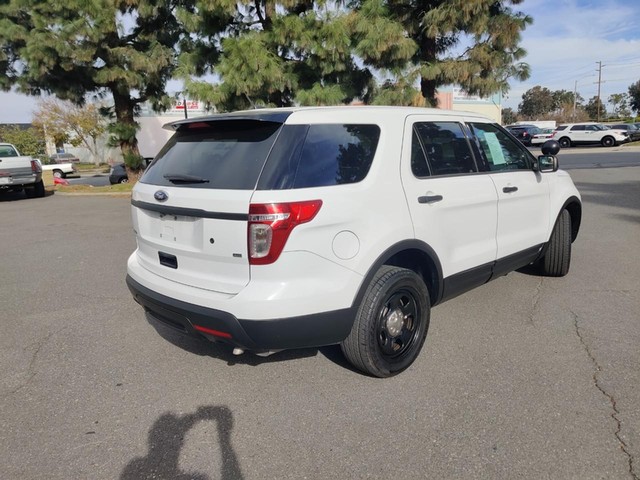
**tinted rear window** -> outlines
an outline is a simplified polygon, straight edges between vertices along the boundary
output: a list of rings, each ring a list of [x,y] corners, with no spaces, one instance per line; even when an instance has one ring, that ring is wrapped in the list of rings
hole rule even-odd
[[[306,126],[298,125],[285,126],[273,150],[257,188],[265,190],[319,187],[355,183],[362,181],[369,171],[379,141],[380,129],[377,125],[350,124],[319,124]]]
[[[182,186],[190,188],[254,190],[264,163],[281,127],[280,123],[250,120],[226,120],[207,123],[194,123],[175,134],[164,147],[142,176],[140,182],[162,186]]]

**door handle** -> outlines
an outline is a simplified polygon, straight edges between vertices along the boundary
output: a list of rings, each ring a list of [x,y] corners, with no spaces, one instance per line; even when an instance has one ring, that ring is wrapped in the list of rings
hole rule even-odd
[[[504,193],[510,193],[515,192],[519,189],[518,188],[513,186],[511,187],[504,187],[503,190]]]
[[[425,195],[427,196],[422,196],[418,197],[418,202],[421,204],[435,203],[443,200],[443,196],[441,195]]]

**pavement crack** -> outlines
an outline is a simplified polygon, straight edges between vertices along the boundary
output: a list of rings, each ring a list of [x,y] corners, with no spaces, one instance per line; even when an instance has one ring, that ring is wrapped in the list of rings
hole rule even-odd
[[[620,413],[617,407],[617,402],[613,395],[607,392],[599,381],[599,373],[603,370],[585,340],[581,333],[579,323],[579,316],[573,310],[569,310],[573,316],[575,331],[586,353],[594,367],[594,371],[592,376],[594,385],[608,400],[611,406],[613,413],[610,414],[616,424],[616,430],[614,435],[618,442],[621,449],[627,457],[629,469],[629,473],[634,480],[640,480],[640,478],[635,470],[634,462],[634,458],[629,450],[628,446],[621,436],[622,423],[619,417]]]
[[[528,315],[528,323],[534,325],[534,320],[539,310],[539,304],[541,299],[542,287],[544,278],[540,278],[538,285],[536,287],[532,301],[531,309]]]
[[[5,398],[16,393],[30,384],[37,372],[35,370],[35,366],[38,355],[41,350],[49,341],[56,333],[63,331],[67,327],[51,332],[41,339],[35,343],[36,347],[31,356],[28,366],[27,371],[27,375],[26,379],[17,386],[8,392],[0,395],[1,398]]]

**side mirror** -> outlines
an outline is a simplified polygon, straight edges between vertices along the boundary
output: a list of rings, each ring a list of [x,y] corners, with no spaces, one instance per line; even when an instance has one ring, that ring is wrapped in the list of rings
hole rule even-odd
[[[542,145],[541,150],[543,154],[543,155],[547,155],[554,156],[558,154],[560,150],[560,144],[555,140],[548,140]]]
[[[559,166],[557,158],[553,155],[539,155],[536,164],[534,164],[534,171],[538,171],[543,173],[546,172],[554,172],[558,170]]]

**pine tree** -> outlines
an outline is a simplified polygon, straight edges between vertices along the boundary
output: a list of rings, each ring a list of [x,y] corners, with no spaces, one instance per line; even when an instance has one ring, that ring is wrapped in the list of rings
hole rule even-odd
[[[352,55],[351,23],[346,11],[335,6],[332,2],[255,0],[250,2],[214,2],[215,7],[202,7],[187,23],[196,36],[197,53],[183,51],[181,58],[180,76],[186,79],[185,85],[190,96],[210,102],[222,111],[261,106],[326,105],[346,103],[355,98],[366,98],[373,87],[373,77],[369,71],[358,67]],[[204,33],[205,23],[197,19],[203,14],[210,17],[227,18],[226,26],[223,21]],[[214,74],[221,81],[216,85],[193,79],[204,73]],[[206,51],[216,51],[214,56]]]
[[[128,166],[134,170],[140,168],[142,161],[137,147],[135,114],[142,103],[149,102],[158,108],[169,103],[165,93],[165,85],[176,66],[176,45],[180,42],[182,29],[176,15],[193,8],[187,1],[137,0],[71,0],[61,1],[39,0],[7,0],[0,5],[0,87],[6,90],[15,86],[22,92],[33,95],[48,94],[82,105],[90,94],[98,96],[110,95],[113,102],[112,111],[115,121],[110,128]]]
[[[510,6],[520,4],[523,0],[412,0],[408,1],[392,0],[362,0],[350,2],[355,14],[358,38],[356,52],[368,66],[388,72],[404,81],[420,78],[420,91],[427,102],[434,105],[437,87],[456,83],[469,93],[484,96],[508,90],[508,79],[513,78],[523,80],[529,77],[529,66],[519,61],[527,54],[519,45],[521,31],[532,22],[531,18],[519,12],[514,12]]]

